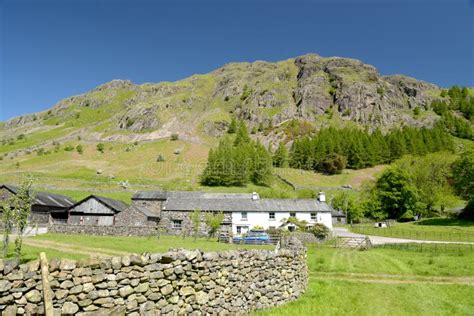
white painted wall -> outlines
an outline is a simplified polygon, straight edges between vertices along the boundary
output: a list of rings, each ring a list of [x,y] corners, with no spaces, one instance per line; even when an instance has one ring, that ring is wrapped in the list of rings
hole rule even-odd
[[[247,212],[247,220],[243,219],[241,212],[232,212],[232,230],[233,234],[238,234],[237,229],[238,226],[244,227],[248,227],[248,229],[252,229],[257,226],[267,229],[271,227],[277,228],[283,224],[283,219],[287,219],[291,216],[289,212],[275,212],[275,220],[270,220],[269,215],[270,212]],[[310,224],[321,223],[328,227],[328,228],[332,229],[332,217],[330,212],[316,212],[316,220],[311,219],[311,212],[295,212],[297,220],[306,220]]]

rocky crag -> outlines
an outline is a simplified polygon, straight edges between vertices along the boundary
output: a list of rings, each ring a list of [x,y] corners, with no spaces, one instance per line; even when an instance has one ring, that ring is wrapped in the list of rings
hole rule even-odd
[[[47,111],[14,118],[0,125],[0,139],[7,140],[22,134],[41,133],[49,135],[54,134],[54,138],[83,136],[92,140],[118,140],[127,141],[160,139],[178,132],[183,139],[199,142],[208,137],[217,137],[224,133],[232,117],[246,120],[249,126],[263,139],[272,137],[278,132],[277,128],[292,120],[308,123],[316,129],[327,124],[358,124],[363,126],[389,128],[402,125],[422,126],[431,125],[437,116],[428,110],[431,100],[439,95],[440,89],[434,85],[401,75],[381,76],[374,67],[353,59],[334,57],[327,58],[312,54],[274,63],[259,61],[251,63],[233,63],[203,75],[195,75],[180,81],[137,85],[127,80],[114,80],[83,94],[62,100]],[[412,110],[417,107],[428,114],[415,117]]]

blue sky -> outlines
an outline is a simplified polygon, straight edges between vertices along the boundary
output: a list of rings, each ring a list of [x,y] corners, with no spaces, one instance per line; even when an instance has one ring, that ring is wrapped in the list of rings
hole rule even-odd
[[[261,60],[276,61],[312,52],[325,56],[339,56],[356,58],[377,67],[382,74],[402,73],[446,87],[456,84],[474,86],[473,54],[474,50],[474,0],[425,1],[421,0],[311,1],[276,1],[264,0],[222,1],[68,0],[0,0],[0,120],[49,108],[62,98],[82,93],[113,79],[129,79],[136,83],[167,81],[174,81],[196,73],[206,73],[228,62]]]

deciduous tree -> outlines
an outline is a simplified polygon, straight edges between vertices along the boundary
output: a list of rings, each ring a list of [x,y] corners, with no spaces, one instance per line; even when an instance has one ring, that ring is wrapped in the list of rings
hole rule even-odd
[[[224,213],[221,211],[216,213],[214,212],[207,212],[205,216],[205,222],[209,229],[209,237],[214,237],[216,233],[220,227],[224,219]]]

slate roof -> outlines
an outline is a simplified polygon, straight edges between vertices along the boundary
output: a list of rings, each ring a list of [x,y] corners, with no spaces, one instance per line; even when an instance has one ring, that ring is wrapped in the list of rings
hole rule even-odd
[[[156,212],[150,209],[143,206],[136,205],[132,207],[136,208],[135,209],[142,213],[146,216],[152,218],[159,218],[160,216],[159,212]]]
[[[109,198],[93,195],[93,197],[100,201],[104,204],[108,206],[117,212],[119,212],[123,211],[129,207],[127,204],[121,201]]]
[[[335,208],[332,212],[332,216],[335,217],[346,217],[346,216],[342,211],[338,210],[335,210]]]
[[[230,199],[251,199],[252,195],[251,193],[215,193],[196,191],[138,191],[131,199],[138,200],[166,200],[171,198],[176,199]]]
[[[169,198],[162,209],[170,211],[192,211],[198,208],[204,211],[213,211],[236,212],[244,211],[253,212],[332,212],[332,208],[328,204],[312,199],[264,199],[254,200],[250,199],[216,198],[181,199],[176,198]]]
[[[75,201],[66,196],[62,195],[45,192],[36,192],[35,190],[36,198],[33,204],[36,205],[40,205],[52,207],[63,208],[68,208],[76,203]],[[4,184],[0,186],[0,188],[5,188],[15,194],[18,192],[19,188],[12,185]]]
[[[69,207],[69,209],[71,209],[75,207],[92,198],[97,200],[107,206],[113,210],[118,213],[119,212],[123,211],[129,207],[127,204],[121,201],[109,198],[93,195],[91,195]]]

